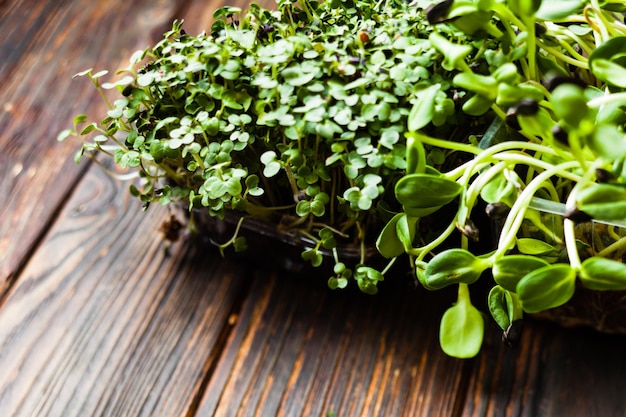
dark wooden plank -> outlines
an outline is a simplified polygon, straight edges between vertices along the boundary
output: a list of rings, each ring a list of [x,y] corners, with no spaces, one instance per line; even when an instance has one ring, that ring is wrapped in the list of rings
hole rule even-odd
[[[91,65],[114,68],[117,62],[160,35],[175,17],[186,18],[186,28],[194,33],[207,28],[216,4],[157,1],[107,2],[14,0],[0,4],[0,31],[6,36],[0,51],[7,59],[0,61],[0,87],[4,97],[0,109],[0,183],[5,191],[0,198],[0,296],[16,272],[23,272],[0,309],[0,402],[1,416],[32,415],[63,416],[193,415],[200,400],[199,416],[277,416],[320,415],[451,416],[626,415],[626,398],[623,394],[626,339],[538,324],[528,328],[520,348],[510,351],[499,344],[497,331],[491,327],[484,349],[476,360],[460,361],[444,357],[437,344],[437,320],[452,298],[447,294],[424,294],[412,291],[383,293],[376,297],[328,292],[322,282],[303,282],[296,277],[261,269],[256,272],[250,294],[239,313],[239,305],[247,290],[249,270],[242,263],[211,258],[200,247],[176,246],[171,258],[164,258],[156,226],[168,215],[163,211],[143,214],[120,187],[95,170],[87,177],[27,265],[29,254],[56,215],[68,193],[84,171],[69,160],[76,144],[56,144],[54,137],[79,107],[98,108],[88,84],[70,80],[70,75]],[[76,89],[74,100],[67,93]]]
[[[507,348],[500,341],[501,332],[489,322],[484,348],[476,359],[464,361],[448,358],[440,352],[437,342],[437,321],[450,299],[433,293],[380,294],[374,298],[349,294],[330,294],[312,282],[297,282],[298,277],[275,275],[268,282],[261,273],[253,287],[204,396],[197,416],[322,416],[332,411],[341,416],[513,416],[528,417],[544,415],[626,416],[626,397],[622,394],[626,372],[626,337],[600,334],[584,329],[564,329],[552,324],[529,321],[519,347]]]
[[[503,349],[495,336],[487,345],[480,359],[476,361],[463,410],[463,416],[518,416],[522,417],[543,416],[626,416],[626,397],[623,392],[626,379],[626,336],[600,334],[588,329],[565,329],[549,323],[533,322],[527,324],[527,328],[519,348],[511,350]]]
[[[195,1],[190,4],[188,8],[177,17],[179,19],[184,20],[183,26],[186,31],[194,35],[196,35],[202,32],[209,32],[211,24],[214,20],[212,17],[214,11],[218,8],[225,5],[235,5],[244,8],[246,4],[251,2],[247,0],[215,0],[210,2],[202,1]]]
[[[138,203],[94,165],[25,269],[0,310],[0,406],[2,416],[183,416],[193,411],[197,396],[221,348],[229,317],[236,311],[245,288],[243,266],[232,261],[223,261],[217,253],[181,243],[175,245],[170,256],[165,256],[159,226],[169,213],[158,206],[144,214]]]
[[[438,348],[437,318],[451,301],[450,294],[428,294],[428,302],[420,290],[395,291],[371,297],[360,294],[334,293],[324,288],[324,282],[294,276],[274,274],[269,278],[256,278],[220,361],[208,385],[197,416],[323,416],[330,412],[340,416],[382,415],[387,416],[454,416],[456,405],[463,400],[467,362],[446,357]]]
[[[113,73],[136,49],[143,48],[154,39],[154,33],[162,33],[184,1],[120,0],[81,1],[65,0],[5,0],[0,8],[0,31],[3,35],[0,51],[2,58],[0,62],[0,166],[0,238],[0,299],[41,237],[43,231],[51,221],[69,192],[84,172],[85,166],[77,167],[71,159],[76,150],[76,143],[57,143],[56,136],[59,131],[70,126],[74,113],[87,109],[90,114],[101,114],[104,109],[88,80],[72,80],[72,75],[87,68],[108,69]]]
[[[176,18],[184,20],[183,26],[186,31],[195,35],[204,32],[209,33],[211,25],[214,21],[213,16],[214,12],[219,8],[226,5],[238,7],[245,10],[249,4],[253,2],[252,0],[214,0],[209,2],[196,0],[178,14]],[[276,6],[274,0],[260,0],[255,2],[262,6],[275,9]]]

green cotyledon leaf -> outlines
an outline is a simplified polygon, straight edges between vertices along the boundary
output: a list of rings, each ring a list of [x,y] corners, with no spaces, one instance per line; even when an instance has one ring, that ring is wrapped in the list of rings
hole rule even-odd
[[[515,292],[517,284],[521,279],[522,277],[535,270],[548,265],[548,262],[540,258],[534,256],[519,254],[503,256],[495,262],[492,268],[493,277],[497,284],[509,291]]]
[[[440,253],[428,262],[424,277],[427,288],[432,289],[440,289],[452,284],[464,283],[469,284],[477,281],[483,271],[489,267],[489,262],[474,255],[466,250],[457,248],[447,250]]]
[[[407,174],[397,182],[395,188],[395,195],[397,200],[402,204],[406,211],[410,216],[419,217],[432,213],[442,206],[450,202],[460,194],[462,186],[456,182],[443,177],[432,174],[424,173]]]
[[[484,319],[482,313],[472,305],[469,296],[467,285],[461,284],[459,290],[459,296],[456,303],[445,312],[440,323],[440,328],[439,337],[441,348],[447,355],[458,358],[470,358],[476,356],[480,350],[484,336]]]
[[[612,290],[621,291],[626,290],[626,264],[615,260],[596,257],[592,257],[587,259],[583,262],[579,277],[583,286],[592,290],[601,291]]]
[[[576,272],[569,264],[553,264],[535,270],[524,276],[517,284],[516,289],[523,311],[530,313],[535,313],[563,305],[573,296],[575,288]]]
[[[523,314],[521,305],[516,294],[497,285],[492,288],[488,296],[488,307],[491,314],[495,321],[503,330],[507,330],[513,321],[521,319]]]
[[[621,220],[626,219],[626,187],[620,185],[606,184],[594,184],[579,191],[576,196],[576,205],[577,209],[594,218],[609,220]]]

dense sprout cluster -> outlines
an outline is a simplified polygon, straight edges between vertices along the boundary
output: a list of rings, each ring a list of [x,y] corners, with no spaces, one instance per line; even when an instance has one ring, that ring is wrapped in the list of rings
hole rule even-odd
[[[425,19],[424,8],[394,0],[377,9],[357,2],[280,2],[276,10],[267,10],[253,4],[243,16],[237,8],[225,7],[218,10],[210,32],[192,36],[184,32],[181,22],[175,22],[172,29],[154,46],[135,54],[119,82],[99,84],[102,73],[85,72],[99,89],[118,89],[123,95],[112,103],[106,119],[83,128],[80,134],[100,133],[84,145],[78,157],[96,150],[111,154],[119,166],[137,169],[143,180],[141,188],[131,186],[131,191],[145,202],[188,201],[191,209],[205,208],[213,216],[223,217],[228,209],[259,217],[280,218],[316,242],[315,248],[308,248],[302,256],[316,266],[323,262],[322,251],[332,252],[338,241],[355,247],[372,246],[385,221],[399,208],[391,190],[406,168],[405,130],[409,119],[423,118],[424,103],[428,103],[429,131],[449,135],[466,117],[458,114],[450,81],[453,68],[445,69],[444,58],[428,38],[432,30]],[[383,274],[359,264],[360,288],[373,293]],[[344,287],[352,274],[339,259],[340,253],[334,251],[339,275],[329,283],[334,287]],[[435,148],[427,157],[433,166],[445,163],[445,153]],[[332,230],[333,239],[321,238]],[[363,250],[361,264],[367,261]]]
[[[331,288],[345,288],[353,279],[365,293],[373,293],[397,258],[408,257],[418,283],[431,290],[458,285],[458,302],[445,313],[441,323],[441,345],[451,356],[470,357],[480,350],[484,326],[482,314],[471,304],[469,286],[487,274],[496,281],[487,300],[491,314],[512,344],[522,315],[555,308],[569,301],[577,283],[593,290],[626,290],[626,133],[626,27],[622,2],[571,0],[560,1],[522,0],[369,1],[363,0],[279,1],[274,11],[252,4],[245,14],[235,7],[218,8],[210,32],[191,37],[177,21],[158,44],[135,54],[117,82],[100,83],[103,73],[85,72],[110,106],[106,119],[78,128],[88,117],[80,114],[60,138],[78,134],[87,137],[76,159],[101,151],[142,178],[130,191],[146,204],[184,202],[192,214],[199,210],[220,218],[233,211],[242,214],[236,231],[247,217],[265,218],[307,239],[302,258],[316,267],[329,262],[333,271],[328,283]],[[478,205],[501,224],[496,246],[475,251],[470,243],[483,237],[475,223]],[[600,222],[610,240],[592,243],[577,233],[590,220]],[[342,258],[342,248],[356,249],[360,256],[351,264]],[[235,235],[224,245],[243,250],[245,242]],[[113,89],[122,94],[110,104],[106,90]],[[564,215],[559,221],[547,220],[545,211]],[[382,263],[367,257],[375,246]]]

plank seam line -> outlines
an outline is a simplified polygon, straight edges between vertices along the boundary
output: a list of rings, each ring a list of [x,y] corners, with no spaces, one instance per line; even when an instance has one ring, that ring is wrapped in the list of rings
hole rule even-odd
[[[0,287],[0,310],[9,298],[12,292],[33,255],[39,248],[52,227],[58,220],[59,216],[66,207],[71,198],[93,163],[89,160],[82,163],[83,167],[62,197],[59,204],[52,210],[49,218],[44,222],[40,231],[35,237],[31,245],[26,251],[23,257],[17,263],[14,270],[5,278],[5,284]],[[172,13],[174,17],[184,15],[191,6],[189,1],[180,1]],[[153,34],[155,41],[161,38],[162,34]]]
[[[16,265],[15,269],[6,278],[6,283],[4,288],[0,288],[0,310],[9,298],[24,271],[34,255],[41,246],[45,239],[49,234],[55,223],[57,223],[61,214],[69,203],[73,195],[76,191],[80,183],[86,175],[91,166],[94,165],[92,161],[86,161],[67,190],[62,196],[59,203],[51,212],[50,216],[43,224],[39,232],[35,237],[23,256]]]
[[[242,285],[225,320],[219,331],[215,344],[211,349],[202,368],[203,372],[200,382],[196,391],[192,393],[191,401],[189,401],[189,408],[184,417],[192,417],[196,416],[201,404],[202,400],[213,377],[215,370],[226,352],[225,348],[231,335],[237,326],[229,323],[230,318],[234,315],[240,317],[242,312],[245,301],[250,297],[251,285]]]

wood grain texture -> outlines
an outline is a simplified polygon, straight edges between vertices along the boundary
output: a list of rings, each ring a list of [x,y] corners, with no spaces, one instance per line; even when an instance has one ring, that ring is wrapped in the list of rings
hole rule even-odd
[[[2,416],[184,416],[192,410],[206,373],[212,366],[210,360],[221,350],[220,341],[228,327],[228,319],[242,297],[244,269],[234,262],[222,261],[217,253],[177,243],[170,257],[164,257],[162,238],[156,228],[166,216],[165,210],[143,213],[138,203],[130,200],[128,193],[94,166],[29,263],[0,311],[0,408]]]
[[[495,337],[488,341],[473,370],[465,403],[462,408],[462,416],[517,416],[522,417],[545,416],[587,416],[594,417],[626,415],[626,397],[624,389],[626,378],[626,336],[600,334],[590,329],[565,329],[551,323],[529,322],[519,348],[513,350],[503,349]]]
[[[0,0],[0,92],[0,297],[0,417],[57,416],[269,416],[419,416],[473,417],[486,416],[625,416],[626,338],[535,323],[528,325],[519,349],[504,349],[494,326],[489,326],[486,343],[477,359],[464,361],[447,358],[438,347],[438,322],[444,309],[453,301],[454,292],[430,293],[412,289],[394,289],[372,297],[352,292],[331,292],[325,288],[324,279],[313,280],[230,259],[222,260],[212,251],[180,241],[166,258],[157,227],[169,214],[156,206],[146,214],[121,186],[94,167],[76,166],[71,159],[77,142],[58,144],[54,138],[80,108],[96,115],[104,110],[87,80],[72,80],[70,75],[89,67],[114,69],[133,52],[160,37],[174,19],[185,19],[185,29],[196,33],[209,28],[213,9],[227,3],[245,8],[246,1],[120,0]]]
[[[428,294],[435,302],[427,302],[418,289],[369,297],[362,294],[335,293],[323,288],[324,282],[318,282],[319,286],[295,276],[263,273],[265,279],[256,279],[225,349],[224,354],[209,383],[197,416],[323,416],[330,412],[342,416],[453,416],[456,404],[464,398],[465,370],[469,363],[447,357],[439,350],[436,322],[450,299],[440,294]]]
[[[485,343],[477,358],[465,361],[448,358],[439,350],[437,332],[439,317],[453,298],[438,294],[416,291],[384,293],[372,298],[357,294],[331,293],[310,282],[298,282],[298,277],[275,273],[260,273],[247,299],[219,363],[212,375],[197,415],[201,417],[216,416],[323,416],[329,413],[339,416],[447,416],[451,417],[508,416],[524,417],[545,416],[626,416],[626,398],[623,394],[626,360],[623,356],[626,346],[626,337],[600,334],[586,329],[567,329],[537,321],[528,321],[519,348],[508,348],[500,342],[501,333],[495,324],[488,322]]]
[[[194,35],[198,34],[202,32],[210,33],[210,27],[214,20],[213,17],[214,12],[219,8],[226,5],[239,7],[244,11],[252,1],[250,0],[213,0],[210,2],[199,0],[188,3],[184,9],[179,11],[176,19],[184,20],[183,27],[186,31]],[[261,0],[255,2],[262,6],[275,8],[275,2],[272,0]]]
[[[153,30],[162,33],[163,28],[171,24],[171,16],[180,6],[183,0],[144,0],[132,1],[116,0],[84,1],[62,0],[11,0],[3,2],[0,8],[0,32],[3,36],[0,46],[0,92],[0,190],[0,298],[4,293],[62,204],[68,193],[83,174],[86,166],[75,166],[72,156],[77,148],[77,142],[57,143],[56,136],[63,129],[71,126],[73,116],[80,111],[95,115],[104,114],[104,108],[90,82],[85,79],[73,80],[72,75],[87,68],[108,69],[113,73],[135,50],[144,47],[154,40]]]

